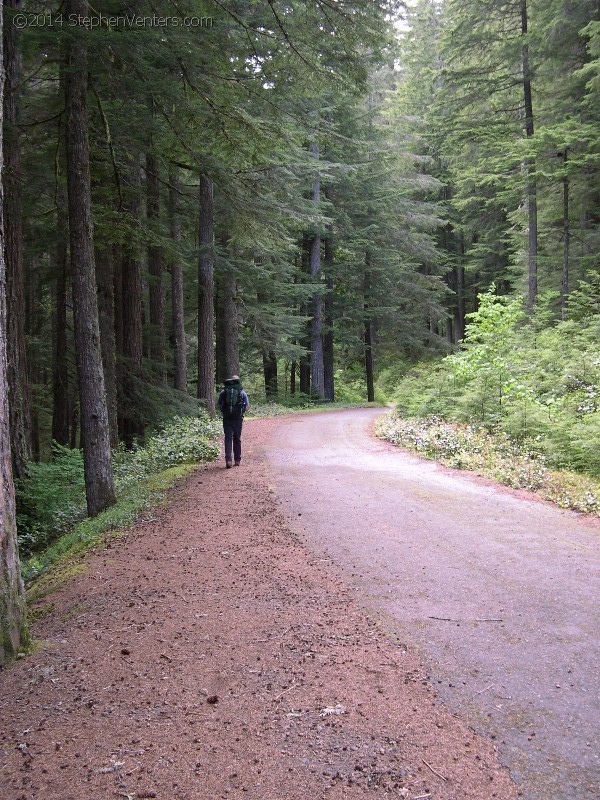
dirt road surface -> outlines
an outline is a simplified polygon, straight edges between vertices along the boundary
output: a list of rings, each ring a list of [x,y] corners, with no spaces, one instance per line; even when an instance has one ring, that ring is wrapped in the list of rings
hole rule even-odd
[[[223,463],[206,465],[171,493],[169,506],[154,511],[121,538],[89,554],[81,565],[86,570],[42,597],[32,610],[43,616],[32,626],[38,649],[0,673],[0,799],[5,800],[144,800],[353,800],[388,797],[417,800],[517,800],[518,791],[499,762],[493,741],[477,735],[460,719],[445,709],[428,683],[418,657],[390,637],[360,608],[350,584],[332,562],[302,545],[283,518],[262,454],[275,429],[288,421],[256,420],[246,426],[244,463],[240,469],[225,470]]]
[[[562,775],[563,786],[544,800],[590,797],[595,751],[580,742],[579,729],[588,724],[579,699],[586,687],[591,708],[595,689],[588,667],[585,629],[594,611],[582,608],[590,585],[584,548],[592,548],[594,531],[580,527],[572,517],[538,507],[551,548],[520,528],[522,503],[406,456],[368,437],[372,411],[248,421],[242,468],[225,471],[223,463],[203,466],[171,493],[168,505],[153,511],[123,536],[89,553],[65,584],[50,587],[34,606],[36,650],[0,673],[0,799],[5,800],[144,800],[352,800],[389,797],[416,800],[517,800],[534,785],[530,779],[536,763],[549,785]],[[509,563],[534,578],[531,553],[544,553],[551,593],[563,600],[541,613],[533,599],[538,590],[528,582],[500,587],[495,576]],[[462,544],[452,545],[454,486],[461,486]],[[573,698],[562,738],[552,732],[560,698]],[[496,663],[495,639],[506,640],[518,669]],[[541,651],[546,665],[540,682],[522,667]],[[492,562],[480,573],[478,553],[482,536],[489,539]],[[582,587],[566,589],[566,573],[578,571]],[[524,790],[513,782],[497,754],[524,780]],[[581,750],[579,780],[572,779],[568,766]],[[552,584],[549,575],[558,566],[562,575]],[[489,499],[476,512],[478,494]],[[551,708],[538,698],[557,698]]]
[[[502,758],[528,800],[596,800],[600,796],[599,625],[598,580],[600,526],[546,504],[418,458],[373,438],[368,432],[379,411],[368,409],[287,418],[268,443],[267,454],[290,524],[315,555],[332,559],[385,631],[412,645],[427,662],[430,679],[451,708],[480,732],[495,738]]]

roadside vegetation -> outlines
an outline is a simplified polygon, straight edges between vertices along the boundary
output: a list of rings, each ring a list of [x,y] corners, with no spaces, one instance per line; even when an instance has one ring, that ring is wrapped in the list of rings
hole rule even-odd
[[[457,468],[470,469],[512,487],[529,489],[562,506],[585,512],[600,514],[600,314],[600,279],[596,275],[571,294],[568,320],[552,320],[551,297],[532,315],[527,314],[520,299],[497,296],[493,290],[479,297],[479,310],[470,314],[463,346],[456,352],[437,362],[419,365],[408,371],[397,387],[394,398],[397,408],[378,423],[378,434],[389,441]]]
[[[186,476],[197,464],[217,460],[221,431],[220,418],[211,419],[205,411],[199,411],[196,416],[177,416],[165,422],[146,438],[145,445],[127,449],[121,445],[113,453],[117,503],[95,517],[87,517],[83,457],[82,451],[54,443],[50,462],[29,462],[26,476],[17,485],[18,526],[22,576],[27,585],[35,584],[34,594],[44,590],[38,579],[46,575],[50,567],[59,564],[62,571],[65,561],[72,559],[102,540],[133,524],[144,511],[161,503],[167,490],[179,479]],[[249,417],[271,417],[290,413],[367,406],[367,402],[343,403],[324,403],[308,395],[299,395],[276,402],[261,398],[253,405]]]
[[[121,446],[113,455],[117,494],[117,503],[95,517],[87,517],[82,451],[55,445],[52,461],[29,464],[27,477],[19,481],[17,489],[19,545],[24,580],[29,583],[58,561],[78,554],[99,541],[109,532],[132,524],[143,510],[160,503],[165,491],[200,462],[214,461],[220,451],[217,439],[221,427],[201,410],[196,417],[175,417],[147,438],[145,446],[127,450]]]

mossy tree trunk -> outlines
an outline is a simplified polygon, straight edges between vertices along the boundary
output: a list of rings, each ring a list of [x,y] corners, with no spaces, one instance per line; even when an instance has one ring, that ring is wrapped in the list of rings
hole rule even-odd
[[[6,275],[7,309],[7,359],[10,425],[13,470],[16,478],[22,478],[25,473],[25,465],[32,457],[31,427],[25,339],[25,292],[21,189],[22,181],[21,152],[18,128],[18,96],[20,84],[20,62],[18,50],[18,30],[10,18],[3,32],[5,80],[3,104],[4,108],[4,158],[2,178],[4,186],[4,248]],[[7,7],[17,9],[17,0],[8,0]]]
[[[67,49],[66,106],[67,178],[75,344],[79,393],[87,506],[89,515],[94,516],[115,502],[115,497],[109,425],[101,351],[92,226],[87,103],[87,45],[78,32],[70,41]],[[67,0],[67,14],[87,15],[88,7],[86,0]]]
[[[11,446],[9,425],[6,332],[6,273],[4,257],[4,240],[2,222],[2,189],[0,185],[0,666],[15,655],[26,637],[24,593],[20,574],[17,543],[16,516],[14,488],[11,461]],[[4,83],[4,68],[0,67],[0,114],[1,114]],[[2,149],[2,121],[0,117],[0,164]],[[0,9],[0,43],[2,40],[2,9]],[[4,62],[0,52],[0,65]]]

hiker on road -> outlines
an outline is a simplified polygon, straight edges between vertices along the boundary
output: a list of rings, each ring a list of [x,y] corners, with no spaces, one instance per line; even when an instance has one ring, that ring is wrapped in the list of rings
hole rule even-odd
[[[243,415],[249,407],[249,397],[243,389],[242,384],[238,375],[234,375],[224,381],[224,387],[221,391],[218,398],[218,405],[223,417],[223,421],[225,452],[226,468],[230,469],[233,465],[240,466],[241,460],[241,437],[243,422]]]

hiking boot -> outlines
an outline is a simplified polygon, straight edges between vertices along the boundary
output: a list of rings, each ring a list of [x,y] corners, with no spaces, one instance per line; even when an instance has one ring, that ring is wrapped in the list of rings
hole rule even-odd
[[[227,461],[226,464],[226,468],[228,469],[233,467],[231,466],[233,466],[231,461]]]
[[[240,460],[236,460],[235,463],[235,467],[240,466]]]

